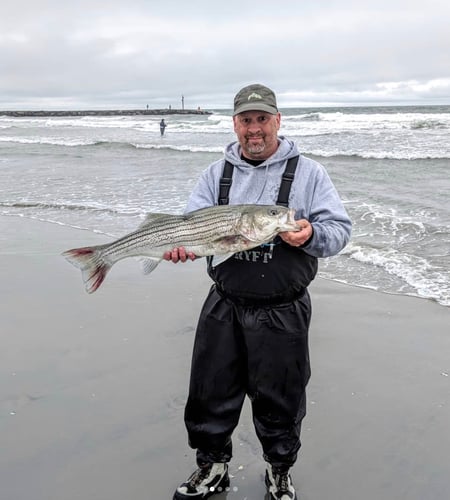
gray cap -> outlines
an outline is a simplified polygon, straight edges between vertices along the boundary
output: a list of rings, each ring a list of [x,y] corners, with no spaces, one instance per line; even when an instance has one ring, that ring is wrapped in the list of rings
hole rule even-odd
[[[276,100],[276,96],[272,90],[260,84],[253,84],[245,87],[237,93],[234,99],[234,109],[233,116],[246,111],[263,111],[272,114],[277,114],[278,110]]]

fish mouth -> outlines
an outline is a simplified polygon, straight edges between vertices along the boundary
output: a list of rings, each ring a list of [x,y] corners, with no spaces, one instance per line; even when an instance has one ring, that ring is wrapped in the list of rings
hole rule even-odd
[[[295,217],[296,210],[292,208],[290,208],[286,214],[285,221],[284,221],[287,227],[288,226],[290,228],[285,230],[294,231],[298,231],[301,229],[300,228],[296,222]]]
[[[290,223],[294,223],[295,225],[295,217],[296,211],[294,208],[290,208],[288,211],[287,216],[287,222]]]

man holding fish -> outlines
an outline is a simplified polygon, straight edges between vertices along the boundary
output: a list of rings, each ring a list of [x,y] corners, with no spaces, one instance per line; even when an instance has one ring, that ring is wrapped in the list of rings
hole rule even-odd
[[[93,293],[100,287],[115,262],[128,257],[145,256],[144,270],[150,274],[163,259],[177,263],[207,255],[208,272],[214,283],[204,303],[197,328],[192,360],[189,394],[185,410],[185,420],[190,446],[196,450],[198,469],[176,489],[173,500],[204,499],[229,487],[228,463],[232,456],[232,433],[238,423],[244,399],[247,395],[251,402],[256,433],[261,443],[266,464],[265,481],[269,498],[273,500],[295,500],[297,496],[289,472],[300,448],[301,423],[306,413],[306,388],[310,375],[308,332],[311,315],[310,297],[307,288],[316,275],[318,258],[335,255],[345,247],[351,235],[351,223],[337,192],[323,166],[301,155],[295,143],[278,134],[281,118],[273,91],[261,84],[252,84],[239,91],[234,100],[233,124],[238,140],[227,146],[224,158],[210,165],[202,174],[189,199],[184,215],[151,213],[138,229],[112,242],[97,246],[71,249],[63,253],[67,260],[81,270],[87,293]]]
[[[318,258],[335,255],[345,247],[351,235],[351,222],[335,188],[323,166],[301,155],[294,141],[278,135],[281,119],[274,92],[261,84],[252,84],[240,90],[234,98],[233,122],[237,140],[226,147],[225,158],[213,163],[202,174],[188,201],[186,213],[219,205],[248,205],[285,206],[295,210],[295,229],[283,230],[273,240],[256,247],[247,247],[221,259],[208,258],[208,272],[214,282],[203,306],[197,328],[192,361],[189,395],[185,410],[185,420],[190,446],[195,449],[198,468],[174,493],[174,500],[203,499],[229,488],[228,463],[232,456],[232,433],[238,423],[244,399],[247,395],[251,402],[256,433],[261,443],[266,466],[265,479],[269,498],[276,500],[292,500],[297,498],[289,471],[296,461],[300,445],[301,422],[306,412],[306,388],[310,375],[308,336],[311,313],[310,297],[307,288],[316,275]],[[195,259],[198,255],[183,245],[164,252],[163,258],[177,263]]]

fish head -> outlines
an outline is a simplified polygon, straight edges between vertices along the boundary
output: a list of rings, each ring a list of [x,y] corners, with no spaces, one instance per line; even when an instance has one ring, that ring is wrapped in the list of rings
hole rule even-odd
[[[280,232],[287,231],[298,231],[300,229],[295,220],[295,210],[281,206],[273,205],[274,206],[264,205],[250,205],[243,210],[240,223],[240,234],[249,240],[263,243],[269,241]]]

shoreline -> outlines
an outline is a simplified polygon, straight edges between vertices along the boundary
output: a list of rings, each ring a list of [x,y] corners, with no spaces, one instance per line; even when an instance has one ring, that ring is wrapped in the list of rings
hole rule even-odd
[[[85,293],[80,272],[59,255],[68,248],[106,242],[104,235],[28,218],[0,217],[0,305],[2,353],[0,368],[0,408],[1,434],[0,479],[4,496],[10,500],[52,500],[60,497],[66,500],[111,500],[151,498],[167,499],[194,468],[194,455],[187,445],[183,419],[195,327],[203,300],[211,283],[201,259],[184,265],[163,262],[150,276],[144,276],[137,261],[130,258],[116,264],[100,289],[92,295]],[[312,377],[307,390],[308,407],[302,433],[302,449],[292,474],[300,498],[309,499],[359,500],[445,498],[450,487],[450,476],[448,423],[450,419],[450,360],[449,309],[431,301],[413,297],[392,295],[317,278],[310,287],[313,309],[310,337]],[[217,495],[217,500],[257,500],[264,497],[264,465],[247,401],[234,437],[234,457],[230,465],[232,489],[227,495]]]
[[[133,110],[54,110],[40,110],[32,111],[28,110],[22,111],[0,111],[0,116],[19,117],[65,117],[88,116],[118,116],[159,115],[210,115],[213,113],[205,110],[181,109],[135,109]]]

